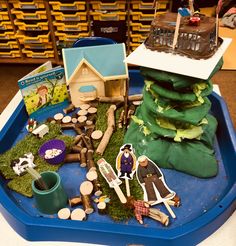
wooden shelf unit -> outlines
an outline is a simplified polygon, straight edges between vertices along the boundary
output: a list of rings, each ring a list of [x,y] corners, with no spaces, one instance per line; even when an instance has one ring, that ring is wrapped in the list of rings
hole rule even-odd
[[[10,29],[14,32],[15,39],[6,39],[6,42],[13,41],[17,43],[18,47],[14,46],[21,56],[16,58],[12,57],[0,57],[0,63],[28,63],[37,64],[50,60],[55,64],[62,64],[61,52],[61,48],[66,47],[70,47],[73,43],[69,37],[99,36],[112,38],[118,42],[125,42],[127,47],[127,53],[129,53],[140,44],[141,40],[136,43],[132,41],[132,37],[136,35],[145,35],[145,33],[133,28],[132,23],[140,24],[139,20],[132,21],[133,17],[137,16],[137,13],[147,13],[154,16],[154,9],[150,9],[150,5],[154,0],[134,0],[128,0],[106,1],[106,2],[94,0],[74,1],[70,0],[66,1],[54,0],[49,1],[43,0],[33,0],[29,1],[21,0],[0,0],[0,7],[4,10],[0,12],[4,13],[4,19],[7,11],[9,20],[2,20],[0,17],[0,22],[7,21],[11,23]],[[54,54],[54,58],[35,58],[27,57],[27,54],[36,54],[36,48],[37,52],[49,50],[50,54]],[[40,35],[46,32],[45,36],[49,37],[51,46],[47,40],[39,48],[34,42],[40,44],[40,38],[37,42],[37,36],[30,39],[31,35]],[[88,27],[87,30],[78,28],[78,30],[58,30],[58,24],[71,27],[72,26],[78,27],[78,23]],[[150,20],[141,22],[141,26],[144,25],[147,29],[150,24]],[[134,2],[145,7],[142,9],[134,9]],[[166,11],[168,7],[168,0],[162,0],[161,2],[165,3]],[[45,21],[45,14],[41,17],[36,13],[45,13],[47,17]],[[0,52],[3,52],[4,44],[0,49]],[[11,54],[7,49],[5,54]],[[113,16],[117,17],[113,20],[108,18],[113,18]],[[147,4],[149,9],[144,9]],[[30,40],[33,40],[30,48]],[[27,42],[27,46],[23,43]],[[26,49],[30,52],[25,52]],[[120,39],[122,35],[122,41]]]

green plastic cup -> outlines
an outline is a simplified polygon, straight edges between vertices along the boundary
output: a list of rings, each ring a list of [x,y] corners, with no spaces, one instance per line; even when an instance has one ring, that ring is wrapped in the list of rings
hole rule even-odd
[[[35,198],[36,206],[41,213],[49,214],[53,214],[57,213],[60,209],[65,207],[67,204],[68,199],[66,194],[63,188],[61,183],[61,179],[57,172],[49,171],[45,171],[47,172],[42,172],[41,175],[48,187],[48,190],[40,190],[35,181],[36,180],[32,181],[32,187],[34,198]]]

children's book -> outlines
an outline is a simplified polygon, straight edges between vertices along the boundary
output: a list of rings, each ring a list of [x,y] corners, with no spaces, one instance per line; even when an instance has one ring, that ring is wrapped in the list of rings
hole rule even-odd
[[[26,108],[27,111],[30,117],[36,117],[43,111],[47,111],[59,104],[66,103],[68,98],[67,85],[66,87],[64,68],[58,67],[52,68],[51,62],[47,62],[28,74],[18,81],[18,85],[21,91]]]

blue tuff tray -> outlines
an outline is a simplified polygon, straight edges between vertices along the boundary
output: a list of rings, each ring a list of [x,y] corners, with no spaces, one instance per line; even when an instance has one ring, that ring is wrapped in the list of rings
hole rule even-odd
[[[145,225],[140,225],[133,219],[123,222],[115,222],[107,216],[100,215],[96,212],[88,216],[87,220],[82,222],[78,221],[64,220],[57,219],[55,215],[50,216],[39,213],[34,204],[34,199],[26,198],[8,189],[6,185],[7,181],[0,177],[0,208],[2,213],[8,222],[14,229],[18,233],[27,240],[36,241],[72,241],[93,243],[111,245],[126,245],[130,244],[149,245],[195,245],[210,235],[225,222],[235,209],[236,205],[236,140],[235,132],[225,103],[217,94],[213,93],[210,97],[212,104],[212,113],[218,120],[218,127],[215,142],[215,150],[217,159],[219,163],[219,172],[216,177],[208,179],[201,179],[172,170],[162,169],[169,187],[176,191],[181,198],[182,206],[178,208],[173,208],[177,218],[171,220],[170,226],[164,227],[160,224],[150,219],[144,218]],[[21,100],[5,124],[0,133],[0,154],[8,149],[27,134],[25,128],[28,118],[23,101]],[[78,195],[79,189],[79,183],[85,179],[86,171],[77,164],[71,164],[62,166],[58,171],[62,179],[62,182],[69,196]],[[130,70],[130,94],[141,93],[143,85],[143,79],[138,70]],[[40,116],[40,122],[62,110],[62,107]],[[162,205],[157,206],[164,212],[167,212]]]

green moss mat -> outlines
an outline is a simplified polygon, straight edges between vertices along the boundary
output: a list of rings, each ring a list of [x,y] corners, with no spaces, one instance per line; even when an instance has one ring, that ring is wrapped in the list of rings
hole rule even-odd
[[[69,150],[73,141],[72,137],[61,134],[61,130],[59,125],[53,124],[49,124],[49,133],[44,136],[44,138],[40,139],[29,133],[25,138],[20,141],[12,148],[3,154],[0,155],[0,171],[5,179],[11,179],[8,183],[8,187],[13,190],[25,196],[30,197],[32,196],[32,191],[31,187],[32,177],[28,173],[21,176],[16,175],[12,169],[10,165],[11,165],[11,161],[20,157],[27,153],[31,152],[34,156],[34,163],[38,166],[34,169],[40,173],[48,170],[53,171],[57,171],[61,165],[51,165],[46,162],[38,156],[38,151],[41,145],[47,141],[55,138],[60,139],[64,141]]]
[[[114,190],[115,189],[111,189],[101,174],[99,172],[99,182],[101,183],[103,190],[103,194],[109,196],[111,200],[108,211],[109,215],[115,220],[125,220],[133,217],[133,211],[129,209],[122,204]],[[95,153],[94,158],[95,164],[100,158],[104,158],[114,169],[116,172],[116,158],[119,152],[120,148],[123,144],[124,134],[125,136],[125,129],[120,129],[117,127],[111,138],[107,147],[102,157]],[[96,128],[105,132],[107,125],[107,120],[106,113],[111,104],[100,103],[98,107],[98,112],[98,118],[96,122]],[[130,181],[130,185],[131,195],[137,199],[142,199],[143,195],[143,191],[134,175],[134,179]],[[126,197],[125,180],[122,180],[123,182],[121,186],[120,186]],[[116,122],[117,122],[122,109],[121,107],[120,109],[116,110]],[[98,142],[94,142],[95,150],[98,145]],[[99,117],[100,116],[105,116],[103,117]]]

